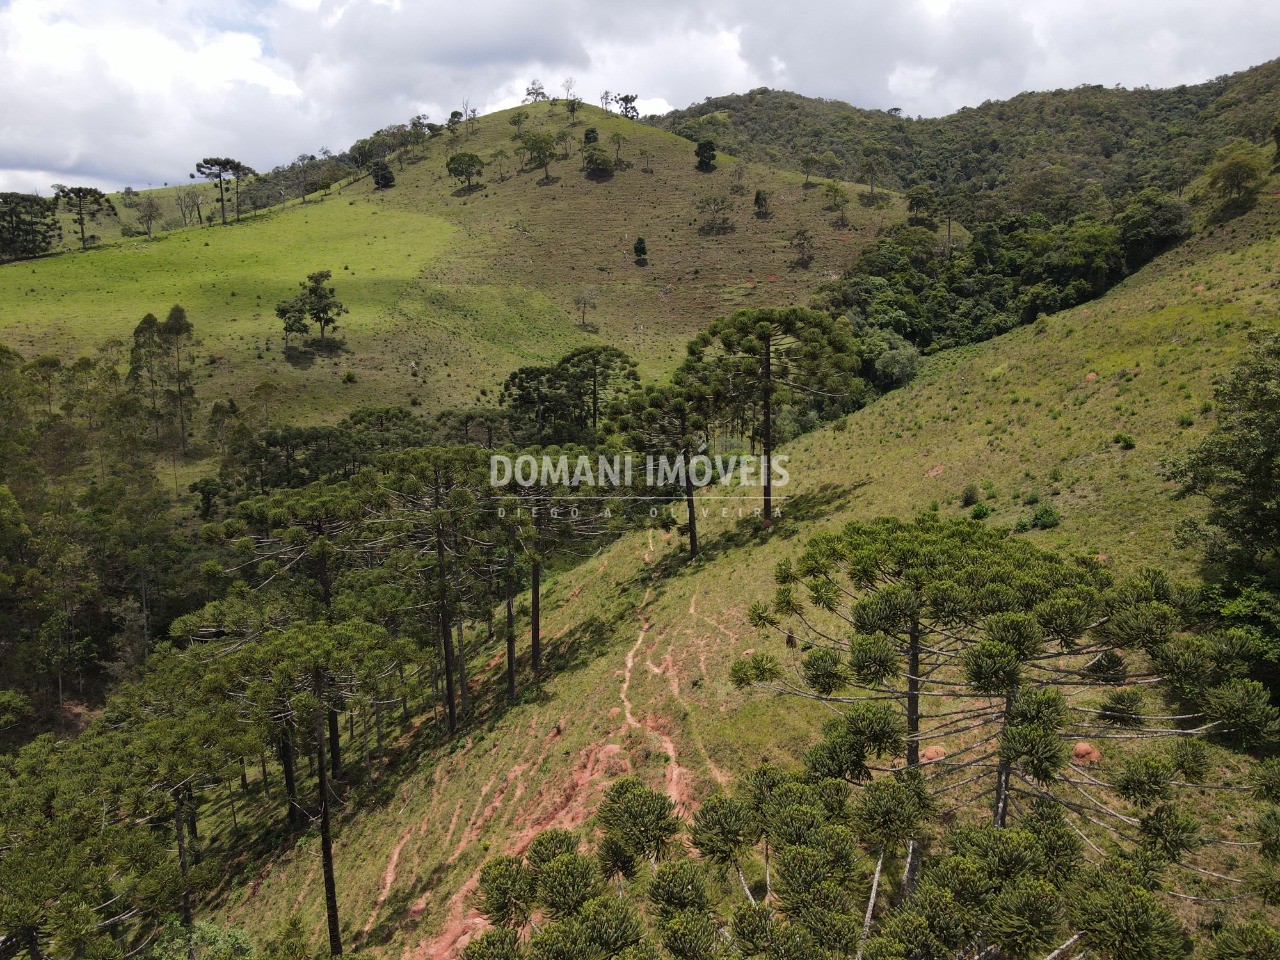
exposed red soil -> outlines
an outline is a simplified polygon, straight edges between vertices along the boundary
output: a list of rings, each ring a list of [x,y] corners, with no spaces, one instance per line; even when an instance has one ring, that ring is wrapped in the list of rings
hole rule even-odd
[[[619,744],[606,742],[593,744],[581,751],[568,781],[556,784],[544,782],[521,817],[522,826],[509,838],[505,852],[519,857],[539,833],[550,828],[572,829],[584,823],[610,779],[630,771],[631,765]],[[488,925],[472,902],[479,875],[478,869],[449,900],[446,921],[434,936],[407,949],[403,960],[444,960],[457,957],[471,940]],[[414,906],[412,913],[421,913],[429,897],[424,896]],[[525,767],[536,769],[537,763]]]
[[[404,830],[393,850],[383,874],[382,885],[373,907],[362,931],[363,936],[367,936],[376,922],[379,911],[387,899],[396,880],[397,867],[401,853],[415,831],[412,825]]]

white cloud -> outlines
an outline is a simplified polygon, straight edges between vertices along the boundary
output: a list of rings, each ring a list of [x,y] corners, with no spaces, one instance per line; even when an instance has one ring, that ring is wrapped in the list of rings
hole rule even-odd
[[[767,0],[653,0],[643,5],[605,4],[588,0],[446,4],[424,0],[9,0],[0,2],[0,189],[46,188],[56,180],[114,185],[176,182],[204,155],[231,155],[263,168],[324,146],[337,150],[380,126],[426,111],[439,119],[466,99],[483,111],[514,104],[535,75],[557,93],[564,76],[576,76],[580,95],[593,102],[604,88],[640,93],[643,112],[658,112],[715,95],[765,85],[929,116],[1021,91],[1086,83],[1170,85],[1197,81],[1264,61],[1280,30],[1280,8],[1250,0],[1079,0],[1069,5],[1056,0],[816,0],[801,9]]]

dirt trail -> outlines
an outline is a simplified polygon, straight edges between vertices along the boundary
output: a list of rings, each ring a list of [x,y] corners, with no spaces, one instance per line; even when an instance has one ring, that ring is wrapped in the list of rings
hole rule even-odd
[[[599,793],[605,789],[605,780],[629,771],[630,765],[619,744],[608,742],[594,743],[581,751],[569,780],[561,783],[544,782],[530,802],[530,808],[521,816],[522,826],[508,841],[504,853],[520,856],[539,833],[553,827],[572,829],[581,825],[587,818]],[[478,884],[479,869],[448,900],[446,918],[440,930],[432,937],[406,948],[402,960],[444,960],[457,957],[471,940],[487,927],[487,922],[472,906],[473,894]],[[424,910],[430,895],[424,895],[412,909],[415,914]],[[560,738],[554,731],[547,739],[547,744]],[[526,766],[531,770],[539,768],[539,761]]]
[[[718,621],[698,611],[696,606],[697,598],[696,592],[691,599],[689,613],[714,627],[727,638],[736,643],[741,639],[740,634],[730,629]]]
[[[669,758],[665,779],[665,792],[683,813],[690,813],[691,803],[687,771],[678,763],[678,754],[673,740],[665,728],[665,721],[653,715],[647,715],[642,722],[636,718],[630,693],[636,657],[646,638],[651,623],[644,618],[636,641],[625,656],[620,693],[626,725],[633,729],[642,729],[657,738],[663,751]],[[650,669],[657,673],[661,672],[649,659],[649,650],[646,654],[646,661]],[[666,633],[665,628],[655,643],[655,647]],[[678,692],[678,678],[673,687]],[[669,656],[663,663],[669,662]]]
[[[508,770],[505,780],[497,789],[487,804],[481,805],[492,790],[497,775],[488,782],[482,790],[474,811],[454,849],[445,863],[453,863],[470,845],[478,840],[481,833],[498,814],[513,786],[528,770],[537,768],[546,756],[550,744],[560,736],[568,718],[562,718],[542,740],[543,749],[539,758],[531,763],[527,758],[534,742],[532,737],[526,737],[524,747],[516,759],[516,763]]]
[[[402,833],[392,852],[383,874],[382,883],[380,890],[369,916],[362,930],[362,935],[366,938],[375,925],[380,909],[386,901],[397,878],[397,868],[400,856],[405,846],[414,834],[416,828],[411,824]]]

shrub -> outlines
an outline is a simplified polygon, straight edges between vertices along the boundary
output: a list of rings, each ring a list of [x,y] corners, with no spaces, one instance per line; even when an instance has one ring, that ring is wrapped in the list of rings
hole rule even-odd
[[[1116,433],[1113,438],[1113,443],[1120,446],[1123,450],[1131,450],[1137,445],[1132,435],[1125,433]]]
[[[971,483],[965,486],[961,494],[961,504],[965,507],[971,507],[978,503],[979,497],[979,489],[976,484]]]
[[[970,515],[973,520],[983,520],[990,516],[991,512],[991,508],[985,503],[978,503],[973,506]]]
[[[1050,529],[1058,526],[1061,520],[1059,512],[1050,504],[1041,504],[1032,515],[1031,522],[1034,527],[1041,529]]]

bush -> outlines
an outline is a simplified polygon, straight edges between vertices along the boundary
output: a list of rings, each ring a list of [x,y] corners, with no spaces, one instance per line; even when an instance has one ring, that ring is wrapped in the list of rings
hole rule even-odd
[[[1116,433],[1113,438],[1113,443],[1120,446],[1123,450],[1131,450],[1136,446],[1136,442],[1132,435],[1125,433]]]
[[[965,507],[971,507],[979,502],[979,489],[976,484],[971,483],[965,486],[961,494],[961,504]]]
[[[394,187],[396,182],[394,174],[390,167],[385,161],[379,160],[374,163],[370,169],[372,179],[376,189],[382,190]]]
[[[991,508],[985,503],[979,503],[974,505],[970,513],[971,518],[975,520],[983,520],[991,515]]]
[[[1041,529],[1051,529],[1059,525],[1061,518],[1059,512],[1050,504],[1041,504],[1033,514],[1031,520],[1031,524],[1035,527]]]

